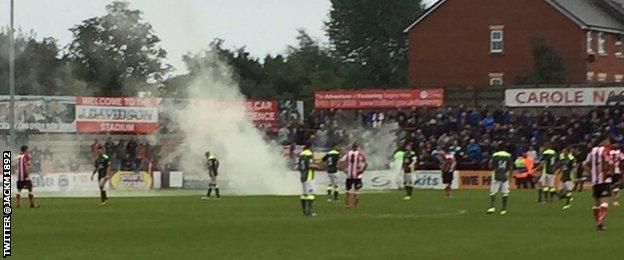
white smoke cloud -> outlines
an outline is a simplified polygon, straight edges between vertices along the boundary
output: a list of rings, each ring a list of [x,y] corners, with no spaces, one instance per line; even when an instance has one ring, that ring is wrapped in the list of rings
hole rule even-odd
[[[246,112],[245,99],[240,92],[237,84],[232,79],[231,69],[217,57],[214,52],[208,51],[206,56],[215,62],[210,66],[205,68],[188,87],[188,103],[184,108],[173,112],[173,120],[179,125],[184,137],[184,145],[180,146],[185,156],[181,157],[185,174],[207,174],[204,155],[205,151],[211,151],[221,162],[219,181],[223,183],[228,183],[228,187],[222,190],[227,193],[247,195],[259,195],[263,194],[284,195],[298,194],[299,188],[296,174],[288,171],[286,159],[281,155],[280,147],[268,143],[264,140],[263,135],[252,123]]]

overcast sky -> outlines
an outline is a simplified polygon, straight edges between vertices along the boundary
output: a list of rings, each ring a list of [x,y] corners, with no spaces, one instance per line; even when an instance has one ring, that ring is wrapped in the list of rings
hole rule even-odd
[[[168,51],[169,62],[178,69],[178,73],[184,70],[181,56],[187,52],[200,50],[215,38],[224,38],[226,47],[243,46],[253,55],[260,58],[268,54],[282,53],[288,45],[294,44],[297,28],[303,28],[313,37],[322,41],[327,41],[323,28],[330,6],[329,0],[130,0],[131,8],[143,10],[146,21],[152,24],[156,33],[162,40],[161,46]],[[40,37],[53,37],[59,40],[61,47],[70,42],[72,35],[67,29],[88,18],[101,15],[105,12],[104,7],[113,0],[16,0],[16,27],[26,31],[32,30]],[[9,24],[8,0],[0,0],[0,21],[4,27]],[[436,0],[423,0],[430,3]]]

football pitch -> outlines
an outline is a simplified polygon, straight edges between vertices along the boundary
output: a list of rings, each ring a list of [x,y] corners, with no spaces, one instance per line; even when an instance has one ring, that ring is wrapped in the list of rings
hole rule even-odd
[[[456,191],[452,199],[445,199],[440,191],[416,191],[413,201],[402,201],[402,195],[399,191],[362,194],[360,209],[345,210],[341,202],[325,202],[325,196],[318,196],[315,205],[318,217],[303,217],[300,212],[298,197],[253,196],[249,197],[226,197],[220,200],[201,201],[199,190],[197,196],[122,198],[112,197],[108,205],[100,206],[97,198],[56,198],[40,199],[41,209],[22,208],[13,210],[13,235],[12,254],[14,259],[456,259],[622,259],[624,251],[624,208],[610,208],[606,232],[597,232],[594,227],[589,190],[575,194],[573,208],[568,211],[561,211],[562,201],[551,204],[538,204],[534,202],[536,195],[534,191],[511,191],[509,213],[505,216],[484,214],[488,204],[488,192],[484,190]]]

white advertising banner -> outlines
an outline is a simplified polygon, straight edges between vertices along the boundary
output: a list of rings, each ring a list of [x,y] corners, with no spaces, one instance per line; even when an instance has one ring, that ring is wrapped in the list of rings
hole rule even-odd
[[[512,107],[538,107],[561,106],[595,106],[614,105],[619,101],[624,101],[624,86],[616,87],[586,88],[541,88],[519,89],[509,89],[505,90],[505,105]]]
[[[387,170],[383,171],[366,171],[362,179],[363,183],[363,190],[378,190],[397,189],[399,182],[402,182],[402,177],[398,172],[391,170]],[[434,171],[416,171],[413,175],[413,184],[416,189],[433,189],[440,190],[445,188],[442,182],[442,176],[441,171],[432,170]],[[317,193],[322,193],[330,182],[326,172],[317,172],[315,181]],[[454,173],[454,178],[451,187],[456,190],[459,186],[459,174],[456,170]],[[340,190],[344,189],[346,174],[339,173]]]
[[[66,173],[44,174],[33,173],[31,176],[35,192],[53,193],[76,192],[96,192],[93,194],[98,194],[99,189],[98,187],[97,176],[95,176],[94,180],[91,180],[91,173]],[[18,178],[14,177],[11,181],[16,182]],[[16,187],[15,182],[13,187]]]

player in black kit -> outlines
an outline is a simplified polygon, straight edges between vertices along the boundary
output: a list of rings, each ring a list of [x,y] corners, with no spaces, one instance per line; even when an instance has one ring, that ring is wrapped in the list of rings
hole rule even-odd
[[[339,194],[338,185],[338,178],[337,174],[338,170],[338,163],[340,159],[340,153],[338,148],[334,147],[321,159],[326,165],[326,169],[330,182],[327,188],[327,197],[328,195],[327,201],[332,201],[332,193],[333,195],[333,201],[338,201],[338,192]]]
[[[93,176],[98,172],[98,184],[100,191],[101,200],[101,204],[104,205],[108,202],[108,198],[106,193],[105,186],[106,182],[110,179],[110,170],[109,166],[110,164],[108,155],[104,154],[104,150],[102,146],[98,146],[96,151],[98,156],[97,157],[94,164],[95,168],[92,174],[91,178],[93,181]]]
[[[207,159],[207,167],[210,179],[209,181],[209,185],[206,197],[201,198],[205,200],[206,200],[210,199],[211,193],[214,188],[215,194],[217,199],[220,199],[219,186],[218,188],[216,177],[217,179],[218,174],[219,162],[216,157],[209,152],[206,152],[205,155]]]

